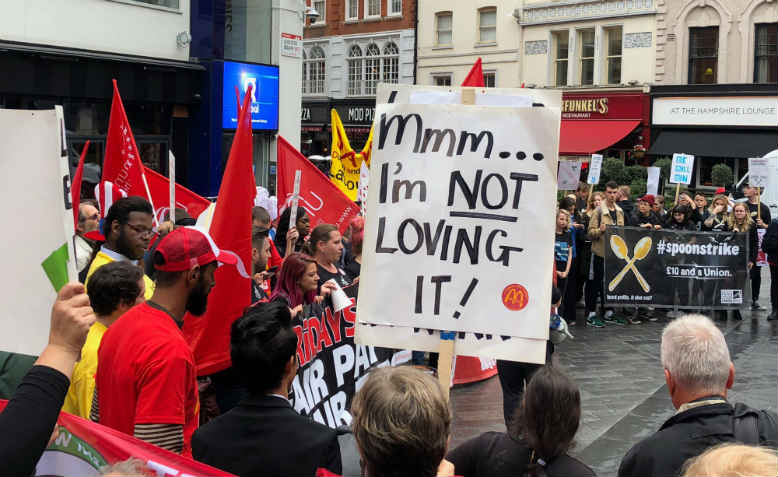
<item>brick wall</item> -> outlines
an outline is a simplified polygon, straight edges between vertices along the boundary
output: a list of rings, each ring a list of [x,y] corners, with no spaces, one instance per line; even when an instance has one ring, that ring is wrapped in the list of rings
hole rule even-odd
[[[402,16],[387,16],[387,2],[392,0],[381,0],[381,18],[365,20],[365,0],[359,0],[359,11],[358,20],[345,21],[345,8],[346,0],[327,0],[325,11],[325,24],[320,26],[308,26],[304,28],[304,39],[311,39],[341,35],[361,34],[408,29],[415,29],[416,0],[402,0]],[[309,6],[312,0],[306,0]]]

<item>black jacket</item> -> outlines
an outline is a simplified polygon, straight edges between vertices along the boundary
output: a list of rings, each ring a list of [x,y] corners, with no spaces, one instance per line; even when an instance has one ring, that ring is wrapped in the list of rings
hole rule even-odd
[[[631,219],[633,215],[633,211],[637,210],[634,203],[628,200],[617,201],[617,204],[622,210],[624,214],[625,226],[632,226]]]
[[[680,475],[682,467],[687,460],[699,455],[709,448],[718,444],[735,441],[733,427],[734,407],[728,403],[720,403],[693,408],[675,415],[665,422],[658,432],[636,444],[623,458],[618,473],[619,477],[635,476],[640,477],[675,477]],[[778,425],[775,414],[768,411],[757,411],[760,445],[775,447],[778,443]],[[745,408],[753,412],[753,409]]]
[[[335,473],[341,473],[340,451],[336,431],[298,414],[285,399],[275,396],[261,396],[246,399],[229,411],[199,428],[192,436],[192,454],[196,460],[240,476],[314,476],[317,468],[325,468]]]
[[[762,249],[767,255],[768,262],[773,265],[778,265],[778,218],[771,221],[765,234],[762,244]]]
[[[632,226],[639,227],[644,224],[658,225],[662,225],[662,221],[653,211],[649,211],[649,214],[646,216],[642,215],[638,209],[635,209],[630,220],[630,223]]]

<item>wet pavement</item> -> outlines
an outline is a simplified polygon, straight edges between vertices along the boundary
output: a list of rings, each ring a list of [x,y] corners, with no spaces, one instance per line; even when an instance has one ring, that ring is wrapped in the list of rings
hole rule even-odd
[[[668,319],[627,326],[609,325],[601,329],[579,326],[570,328],[576,340],[568,340],[555,348],[554,362],[579,384],[582,400],[582,420],[572,453],[593,468],[601,476],[616,475],[621,459],[631,446],[657,430],[674,412],[664,380],[659,355],[661,332]],[[736,371],[735,383],[728,397],[731,402],[744,402],[753,407],[778,411],[778,321],[766,322],[768,311],[754,312],[743,311],[743,321],[729,320],[716,322],[725,335]],[[455,387],[451,393],[454,418],[451,443],[451,448],[486,431],[505,431],[502,410],[502,396],[499,381],[496,376],[483,382]],[[769,308],[769,276],[763,283],[760,304]]]

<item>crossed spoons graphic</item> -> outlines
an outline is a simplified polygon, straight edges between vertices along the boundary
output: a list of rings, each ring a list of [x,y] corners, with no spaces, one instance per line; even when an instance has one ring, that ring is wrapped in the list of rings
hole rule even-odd
[[[611,249],[618,258],[627,261],[626,265],[614,278],[610,283],[608,287],[608,291],[613,291],[623,279],[627,272],[631,270],[634,274],[643,290],[647,293],[650,291],[650,287],[635,265],[636,260],[641,260],[647,256],[651,249],[652,241],[651,237],[644,237],[638,241],[633,250],[634,255],[631,259],[628,254],[629,252],[628,247],[623,238],[617,235],[611,235],[610,240]]]

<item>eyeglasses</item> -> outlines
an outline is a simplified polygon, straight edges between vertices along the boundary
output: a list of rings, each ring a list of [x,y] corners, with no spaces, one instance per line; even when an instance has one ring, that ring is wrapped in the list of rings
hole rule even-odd
[[[126,225],[136,232],[141,238],[145,237],[149,237],[153,236],[154,232],[153,229],[147,229],[141,226],[136,226],[132,224],[128,223],[124,224]]]

